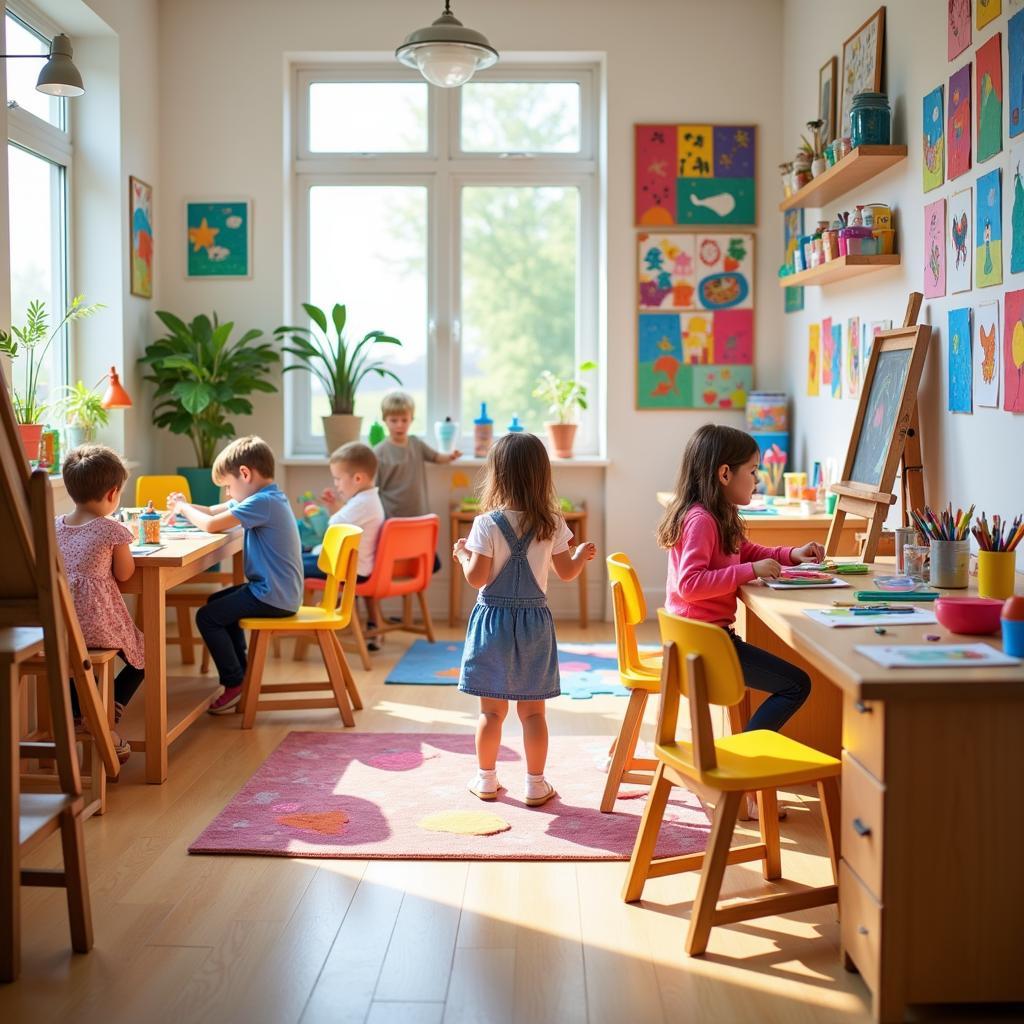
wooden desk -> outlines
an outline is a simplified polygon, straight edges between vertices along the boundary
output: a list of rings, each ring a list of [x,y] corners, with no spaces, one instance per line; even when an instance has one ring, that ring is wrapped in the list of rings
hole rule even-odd
[[[974,642],[983,639],[998,647],[998,638],[954,637],[940,626],[890,626],[882,637],[869,628],[828,629],[801,613],[870,586],[870,577],[855,577],[851,590],[781,592],[753,584],[741,588],[748,641],[786,657],[811,673],[813,695],[783,731],[843,758],[840,896],[841,936],[845,964],[858,967],[873,996],[874,1015],[878,1021],[902,1021],[908,1003],[1024,1001],[1024,973],[1019,965],[1024,922],[1024,876],[1019,863],[1024,840],[1021,786],[1024,775],[1024,666],[970,670],[885,670],[853,650],[856,645],[924,642],[925,633],[941,634],[943,641]]]
[[[136,554],[135,559],[136,570],[131,579],[120,585],[122,592],[141,595],[141,626],[145,640],[145,678],[143,686],[145,725],[145,740],[130,740],[133,749],[144,751],[146,756],[146,782],[161,785],[168,775],[168,746],[204,713],[216,693],[214,684],[171,726],[168,722],[168,687],[166,659],[166,594],[170,588],[185,582],[233,555],[235,582],[244,582],[242,563],[243,531],[239,528],[224,534],[212,534],[185,532],[163,533],[163,547],[151,554]]]
[[[464,577],[460,567],[452,562],[449,580],[449,626],[455,625],[461,614],[461,590]],[[450,544],[452,548],[462,534],[463,527],[469,527],[479,513],[474,511],[465,511],[455,505],[450,511]],[[566,513],[562,513],[564,519],[573,531],[574,537],[573,542],[576,546],[587,541],[587,513],[585,504],[579,509]],[[586,583],[586,567],[578,578],[580,626],[586,628],[588,624],[588,607]]]

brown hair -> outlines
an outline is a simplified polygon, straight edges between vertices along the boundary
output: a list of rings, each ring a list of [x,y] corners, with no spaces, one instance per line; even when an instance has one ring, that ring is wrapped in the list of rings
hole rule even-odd
[[[112,448],[98,444],[86,444],[73,449],[65,457],[62,467],[62,476],[68,495],[76,505],[100,500],[114,488],[122,488],[128,477],[128,471],[121,458]]]
[[[680,539],[686,514],[693,505],[703,506],[717,522],[723,550],[729,553],[737,552],[745,533],[742,521],[736,507],[724,495],[718,476],[719,467],[727,464],[734,473],[754,455],[759,453],[759,448],[753,437],[746,432],[728,426],[704,424],[690,439],[683,454],[674,497],[658,526],[657,541],[662,548],[673,548]]]
[[[361,471],[372,479],[376,474],[378,466],[378,460],[376,455],[370,447],[360,442],[350,442],[341,446],[331,453],[328,464],[342,464],[352,472]]]
[[[215,483],[223,486],[228,476],[237,477],[243,465],[268,480],[273,480],[275,469],[275,460],[273,451],[267,443],[257,436],[244,436],[232,442],[215,458],[212,469],[212,476]]]
[[[484,479],[480,489],[480,511],[485,513],[500,509],[520,511],[523,535],[532,528],[536,540],[545,541],[554,537],[560,518],[559,505],[553,482],[550,462],[546,448],[539,438],[529,433],[509,433],[500,438],[490,449],[484,469]]]

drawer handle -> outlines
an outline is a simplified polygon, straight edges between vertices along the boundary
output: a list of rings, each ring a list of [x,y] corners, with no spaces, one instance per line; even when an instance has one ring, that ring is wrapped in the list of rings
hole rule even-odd
[[[872,708],[861,700],[857,700],[854,706],[857,711],[862,714],[872,713]]]
[[[860,818],[854,818],[852,824],[854,830],[860,837],[866,837],[871,835],[871,828],[865,825]]]
[[[860,924],[857,929],[858,934],[866,936],[870,933],[867,928]]]

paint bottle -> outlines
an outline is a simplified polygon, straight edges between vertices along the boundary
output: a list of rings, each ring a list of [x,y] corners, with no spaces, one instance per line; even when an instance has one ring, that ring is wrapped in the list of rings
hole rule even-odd
[[[446,416],[444,421],[439,421],[435,423],[435,432],[439,449],[444,454],[450,454],[454,451],[458,428],[458,423],[454,422],[450,416]]]
[[[524,432],[525,428],[519,419],[518,414],[513,414],[512,419],[507,428],[507,432],[512,433],[519,433]]]
[[[140,516],[140,542],[147,544],[160,544],[160,515],[156,512],[152,501],[150,501],[145,510]]]
[[[487,403],[482,403],[479,417],[474,420],[474,456],[480,458],[486,457],[493,441],[493,420],[487,415]]]

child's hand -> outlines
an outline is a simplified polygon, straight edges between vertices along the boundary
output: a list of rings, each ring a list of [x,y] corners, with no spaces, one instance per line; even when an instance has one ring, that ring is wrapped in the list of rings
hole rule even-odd
[[[453,560],[457,562],[461,562],[460,555],[466,551],[466,545],[467,541],[466,538],[459,538],[453,546]]]
[[[459,450],[455,448],[447,457],[447,461],[453,462],[462,457],[463,453]]]
[[[186,501],[184,494],[180,492],[171,492],[167,498],[167,506],[168,510],[175,511],[178,504]]]
[[[774,559],[769,558],[756,561],[752,564],[757,578],[762,579],[778,579],[781,575],[781,567],[779,562]]]
[[[823,559],[825,554],[823,546],[817,542],[810,542],[800,547],[796,548],[792,551],[792,557],[797,564],[808,562],[819,562]]]
[[[340,509],[341,503],[338,494],[331,488],[325,488],[319,497],[327,509],[332,515]]]
[[[578,545],[573,554],[573,561],[589,561],[595,558],[597,549],[595,543],[591,542],[588,542]]]

